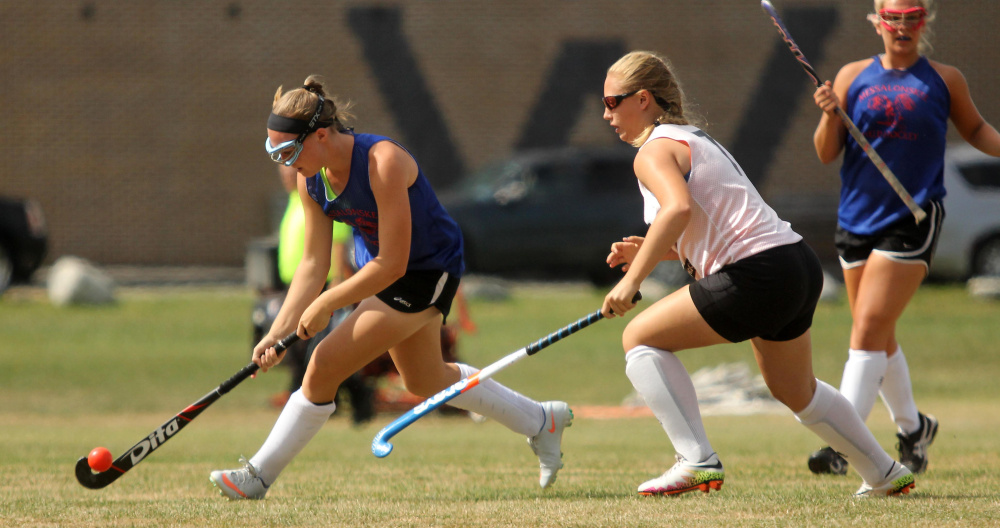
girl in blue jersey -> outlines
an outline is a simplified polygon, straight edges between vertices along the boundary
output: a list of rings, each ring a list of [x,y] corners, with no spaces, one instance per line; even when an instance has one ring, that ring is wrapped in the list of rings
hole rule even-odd
[[[461,231],[441,206],[416,161],[402,146],[387,137],[355,133],[343,124],[347,115],[340,104],[326,95],[321,78],[311,75],[302,86],[284,93],[279,87],[268,122],[266,148],[274,161],[295,168],[306,221],[303,256],[291,282],[286,299],[267,335],[256,345],[251,359],[265,372],[282,360],[273,347],[281,337],[295,331],[304,340],[325,329],[334,310],[359,303],[356,309],[315,347],[300,389],[292,394],[262,448],[239,469],[214,471],[210,478],[222,494],[234,499],[262,499],[277,476],[318,431],[335,409],[334,398],[341,382],[388,349],[408,391],[427,398],[478,371],[467,365],[442,361],[440,332],[464,270]],[[563,428],[571,424],[572,414],[565,402],[537,402],[488,379],[475,388],[451,400],[448,404],[486,416],[525,436],[540,461],[540,483],[543,488],[552,483],[562,465],[560,447]],[[332,222],[336,220],[354,227],[356,274],[323,292],[330,263]]]
[[[1000,133],[984,120],[974,105],[965,79],[958,69],[926,58],[928,24],[933,18],[932,0],[874,0],[875,13],[868,17],[885,46],[882,54],[845,65],[833,80],[815,90],[814,101],[824,111],[813,138],[820,161],[830,164],[844,150],[836,240],[853,320],[849,353],[840,388],[864,420],[869,415],[877,393],[881,395],[898,429],[899,460],[917,474],[927,467],[927,448],[933,441],[939,425],[934,417],[917,411],[906,361],[896,335],[896,323],[928,272],[944,215],[943,165],[948,119],[966,141],[985,153],[1000,157]],[[843,108],[928,216],[916,225],[909,211],[854,140],[836,114],[837,105]],[[830,448],[824,448],[811,455],[808,465],[813,472],[845,474],[847,462]]]

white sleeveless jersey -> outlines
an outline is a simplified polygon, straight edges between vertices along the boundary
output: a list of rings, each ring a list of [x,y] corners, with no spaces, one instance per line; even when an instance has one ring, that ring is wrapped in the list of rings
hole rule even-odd
[[[687,145],[691,154],[691,170],[685,177],[693,201],[690,221],[674,246],[686,270],[697,279],[717,272],[724,266],[771,248],[798,242],[803,238],[792,230],[789,223],[781,220],[771,207],[767,205],[731,155],[717,142],[696,126],[658,125],[643,145],[661,138],[669,138]],[[655,196],[640,181],[639,185],[644,201],[644,220],[650,225],[661,207]]]

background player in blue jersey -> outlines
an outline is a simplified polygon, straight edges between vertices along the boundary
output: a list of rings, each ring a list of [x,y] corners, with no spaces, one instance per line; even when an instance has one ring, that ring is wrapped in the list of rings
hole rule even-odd
[[[936,418],[917,412],[907,364],[896,335],[896,323],[928,272],[944,215],[943,165],[948,119],[965,140],[985,153],[1000,157],[1000,135],[980,114],[972,100],[966,80],[957,68],[926,59],[928,24],[933,18],[932,0],[874,0],[875,13],[868,17],[885,48],[882,54],[843,66],[834,81],[818,88],[813,97],[823,113],[813,139],[821,162],[830,163],[845,151],[841,172],[842,186],[836,240],[853,320],[849,353],[840,389],[865,420],[880,393],[898,429],[899,460],[917,474],[927,467],[927,447],[933,442],[938,426]],[[835,110],[839,104],[852,119],[928,216],[918,226],[908,210],[846,130]],[[845,474],[847,463],[829,446],[810,455],[809,466],[813,472]]]
[[[255,347],[252,359],[265,372],[282,361],[272,346],[291,331],[308,340],[326,327],[334,310],[359,303],[356,309],[315,347],[300,389],[292,394],[263,446],[240,469],[213,471],[210,478],[224,496],[234,499],[262,499],[275,479],[318,431],[335,409],[334,398],[341,382],[388,349],[408,391],[427,398],[478,371],[470,366],[441,360],[441,327],[449,312],[464,267],[460,229],[444,210],[413,157],[400,145],[387,137],[355,133],[345,126],[343,106],[326,95],[321,77],[309,76],[301,88],[277,92],[268,121],[266,147],[273,160],[295,168],[306,221],[304,251],[285,300],[268,334]],[[540,461],[540,485],[547,488],[562,466],[560,447],[563,428],[571,424],[572,414],[565,402],[537,402],[490,380],[448,402],[453,406],[491,418],[526,437]],[[323,291],[330,265],[332,222],[338,220],[354,227],[357,273]]]

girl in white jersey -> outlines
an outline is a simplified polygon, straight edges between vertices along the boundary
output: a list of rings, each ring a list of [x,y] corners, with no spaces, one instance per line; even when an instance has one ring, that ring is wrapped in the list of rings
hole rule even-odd
[[[677,463],[661,476],[639,485],[639,495],[668,495],[721,488],[725,471],[703,428],[693,383],[674,352],[717,344],[750,340],[762,374],[772,394],[793,411],[800,422],[847,457],[864,480],[858,496],[906,494],[914,485],[913,474],[885,453],[847,400],[831,386],[813,377],[809,328],[822,285],[822,272],[816,255],[762,199],[729,153],[700,129],[690,125],[684,114],[682,92],[666,61],[653,53],[638,51],[627,54],[609,68],[604,86],[605,117],[622,140],[639,147],[634,167],[645,202],[645,219],[650,226],[645,237],[633,236],[612,244],[608,265],[624,264],[625,276],[606,297],[602,311],[609,318],[633,308],[630,300],[659,260],[678,259],[697,280],[648,307],[628,324],[623,336],[627,375],[662,425],[676,450]]]

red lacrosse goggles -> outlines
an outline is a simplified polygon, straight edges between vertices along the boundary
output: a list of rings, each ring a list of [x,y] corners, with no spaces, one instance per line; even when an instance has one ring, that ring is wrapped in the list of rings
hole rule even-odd
[[[903,10],[883,9],[878,11],[878,17],[879,21],[884,28],[889,31],[896,31],[904,28],[915,31],[923,27],[926,21],[925,19],[927,12],[925,8],[918,6]]]

